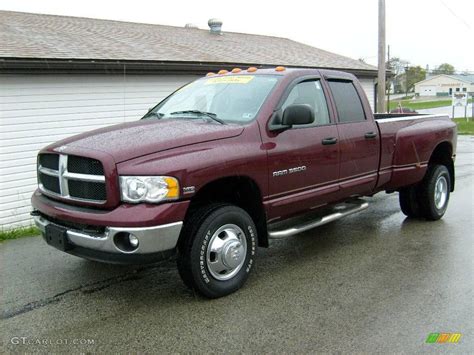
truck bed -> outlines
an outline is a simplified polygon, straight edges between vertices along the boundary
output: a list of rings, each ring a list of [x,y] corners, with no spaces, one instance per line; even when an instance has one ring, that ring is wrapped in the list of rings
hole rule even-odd
[[[375,119],[381,139],[381,155],[379,169],[378,189],[395,190],[399,187],[416,183],[421,180],[425,173],[431,154],[440,142],[456,142],[456,127],[452,120],[446,115],[410,114],[388,113],[390,114],[374,114]]]
[[[374,113],[374,118],[377,120],[393,118],[400,118],[416,116],[425,116],[428,114],[410,113]]]

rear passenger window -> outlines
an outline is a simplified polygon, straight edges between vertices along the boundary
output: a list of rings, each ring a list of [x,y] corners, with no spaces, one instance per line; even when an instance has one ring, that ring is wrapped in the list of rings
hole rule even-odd
[[[353,122],[363,121],[366,119],[362,104],[358,94],[352,82],[338,81],[329,81],[329,85],[334,98],[338,115],[339,121],[340,123]]]
[[[282,110],[283,110],[290,105],[295,104],[307,104],[312,107],[315,115],[314,123],[302,126],[326,125],[330,123],[326,100],[319,80],[312,80],[299,83],[292,90],[282,106]]]

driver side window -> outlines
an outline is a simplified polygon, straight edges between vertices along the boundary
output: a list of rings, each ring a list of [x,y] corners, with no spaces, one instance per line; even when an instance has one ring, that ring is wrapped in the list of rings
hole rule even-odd
[[[327,104],[321,84],[319,80],[312,80],[299,83],[293,88],[282,106],[283,112],[289,105],[296,104],[307,104],[311,106],[315,115],[315,119],[313,123],[302,126],[305,127],[320,125],[325,125],[330,123]]]

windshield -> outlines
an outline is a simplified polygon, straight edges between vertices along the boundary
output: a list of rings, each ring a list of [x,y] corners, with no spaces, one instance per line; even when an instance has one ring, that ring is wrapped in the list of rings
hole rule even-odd
[[[245,123],[254,119],[263,103],[279,79],[279,76],[265,75],[234,75],[230,76],[222,76],[199,79],[181,88],[150,111],[144,118],[158,118],[162,119],[182,117],[189,118],[201,118],[220,122]]]

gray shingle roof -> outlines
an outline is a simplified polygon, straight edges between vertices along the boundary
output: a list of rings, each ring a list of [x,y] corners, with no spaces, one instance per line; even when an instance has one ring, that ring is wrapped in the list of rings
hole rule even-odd
[[[471,84],[474,84],[474,74],[453,74],[455,75],[450,75],[450,76],[455,78],[461,80],[468,82]]]
[[[64,59],[121,60],[177,62],[228,63],[246,63],[251,64],[330,68],[375,71],[376,68],[363,62],[329,52],[284,38],[239,33],[225,32],[221,35],[210,34],[209,30],[189,29],[169,26],[72,17],[0,11],[0,58]]]

